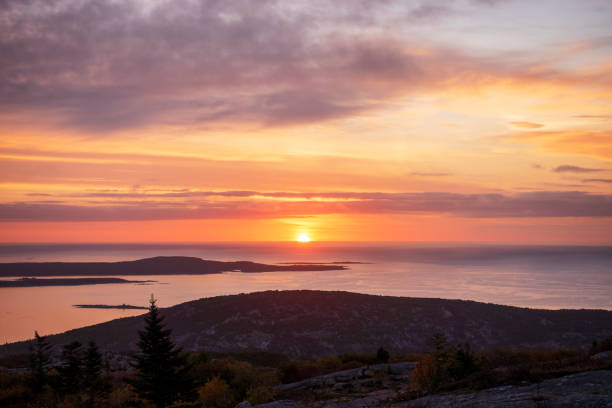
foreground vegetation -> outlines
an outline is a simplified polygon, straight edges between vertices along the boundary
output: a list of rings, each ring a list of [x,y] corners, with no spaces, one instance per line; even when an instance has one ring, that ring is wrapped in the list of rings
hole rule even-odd
[[[94,408],[99,407],[193,407],[230,408],[244,399],[253,404],[265,403],[277,397],[274,386],[334,372],[373,364],[413,361],[418,362],[399,399],[410,399],[429,394],[451,391],[470,391],[506,384],[525,384],[578,372],[599,369],[612,369],[612,359],[591,359],[591,355],[612,349],[612,339],[595,342],[589,350],[569,349],[520,349],[496,348],[474,352],[468,344],[451,344],[441,333],[430,338],[428,352],[408,355],[391,354],[382,347],[372,353],[346,354],[311,360],[290,360],[280,354],[256,352],[231,353],[183,352],[175,346],[152,299],[144,330],[140,331],[139,352],[131,355],[102,355],[93,341],[85,345],[75,341],[63,346],[59,359],[52,359],[50,346],[37,332],[29,353],[2,359],[0,365],[7,369],[0,373],[0,407]],[[120,361],[129,361],[128,365],[121,365]]]

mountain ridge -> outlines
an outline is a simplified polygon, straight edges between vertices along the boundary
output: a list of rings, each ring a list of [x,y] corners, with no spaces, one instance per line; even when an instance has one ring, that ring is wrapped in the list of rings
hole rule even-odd
[[[421,352],[428,349],[427,340],[436,332],[444,333],[453,343],[469,343],[476,349],[495,347],[586,347],[596,340],[612,336],[612,311],[598,310],[559,310],[531,309],[462,300],[365,295],[351,292],[295,290],[291,291],[269,291],[204,298],[161,309],[168,327],[172,329],[175,342],[186,350],[233,351],[261,351],[282,353],[290,357],[317,357],[335,354],[372,351],[381,345],[395,353]],[[56,348],[73,340],[86,341],[93,338],[107,351],[131,351],[136,349],[137,331],[143,324],[142,315],[118,319],[49,336],[49,340]],[[26,352],[28,342],[19,342],[0,347],[0,354]]]

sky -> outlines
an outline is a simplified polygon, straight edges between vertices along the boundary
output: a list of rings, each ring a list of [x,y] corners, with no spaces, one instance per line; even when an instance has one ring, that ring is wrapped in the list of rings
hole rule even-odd
[[[265,0],[0,0],[0,242],[141,242],[292,241],[304,233],[314,241],[433,241],[591,244],[612,244],[612,4],[607,0],[434,0],[424,1],[390,0],[283,1]]]

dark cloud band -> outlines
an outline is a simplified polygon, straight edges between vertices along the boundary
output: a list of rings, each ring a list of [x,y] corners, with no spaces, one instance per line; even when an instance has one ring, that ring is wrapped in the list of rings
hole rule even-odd
[[[0,204],[0,221],[126,221],[222,218],[256,218],[295,217],[321,214],[364,213],[393,213],[446,214],[462,217],[485,218],[612,217],[612,195],[591,194],[583,192],[532,192],[508,195],[500,194],[413,193],[369,193],[353,192],[346,193],[234,192],[221,192],[178,193],[162,195],[121,195],[105,194],[106,198],[124,199],[111,202],[91,201],[78,205],[63,203],[59,200]],[[194,200],[174,201],[170,198],[185,197],[203,197],[207,196],[230,197],[240,199],[214,200]],[[255,197],[280,198],[306,198],[300,201],[263,200]],[[336,199],[326,201],[319,199]]]

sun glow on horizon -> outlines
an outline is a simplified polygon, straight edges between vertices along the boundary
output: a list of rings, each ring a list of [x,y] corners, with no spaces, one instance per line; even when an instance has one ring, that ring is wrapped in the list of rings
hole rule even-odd
[[[297,242],[303,243],[307,243],[311,241],[311,240],[308,234],[304,233],[300,233],[297,238]]]

